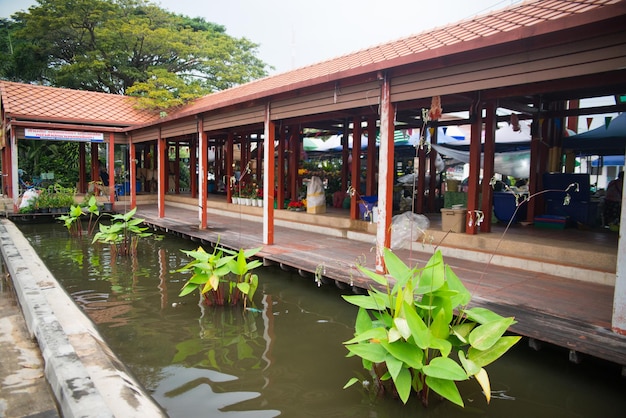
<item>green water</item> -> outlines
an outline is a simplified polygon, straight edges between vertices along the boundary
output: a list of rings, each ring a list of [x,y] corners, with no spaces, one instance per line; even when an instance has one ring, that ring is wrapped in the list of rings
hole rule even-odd
[[[626,408],[626,379],[620,377],[620,367],[588,358],[579,366],[568,362],[566,351],[550,347],[535,353],[524,340],[501,360],[487,367],[494,393],[491,404],[487,405],[476,382],[463,382],[460,387],[466,407],[462,409],[432,396],[428,410],[414,399],[404,406],[397,400],[379,398],[361,384],[343,391],[342,386],[354,375],[369,380],[358,359],[346,357],[342,342],[351,338],[356,309],[341,299],[341,291],[332,285],[317,286],[313,280],[272,267],[258,270],[261,284],[254,301],[256,309],[243,312],[241,308],[212,308],[199,304],[197,295],[177,296],[186,277],[172,271],[188,262],[181,250],[197,249],[196,243],[170,236],[161,241],[147,240],[139,246],[137,259],[112,259],[108,246],[91,245],[90,240],[68,239],[67,231],[58,225],[20,225],[22,230],[48,267],[80,306],[93,320],[111,347],[172,417],[371,417],[622,417]]]

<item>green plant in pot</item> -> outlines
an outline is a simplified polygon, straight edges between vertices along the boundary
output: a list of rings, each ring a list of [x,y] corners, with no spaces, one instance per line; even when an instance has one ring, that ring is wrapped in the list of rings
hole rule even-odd
[[[345,300],[359,307],[355,327],[355,337],[345,343],[350,356],[359,356],[362,360],[363,367],[371,372],[379,390],[392,392],[406,404],[412,392],[416,393],[426,407],[431,391],[460,406],[465,406],[455,382],[474,378],[479,383],[488,402],[491,394],[489,379],[484,367],[496,360],[518,342],[521,337],[504,335],[515,322],[513,317],[505,318],[487,309],[478,307],[467,308],[472,296],[450,267],[444,264],[441,252],[437,250],[424,267],[409,267],[390,250],[385,248],[383,256],[389,275],[382,275],[360,266],[360,270],[379,285],[385,291],[371,288],[366,295],[343,296]],[[352,386],[359,380],[353,377],[344,387]]]
[[[204,302],[208,305],[235,305],[242,301],[245,309],[252,300],[258,286],[258,276],[250,271],[262,265],[260,260],[247,260],[259,252],[261,248],[245,250],[241,249],[237,252],[216,246],[212,253],[208,253],[201,247],[194,251],[180,250],[193,259],[187,265],[175,271],[178,272],[191,272],[193,276],[185,283],[178,297],[184,296],[198,289]]]

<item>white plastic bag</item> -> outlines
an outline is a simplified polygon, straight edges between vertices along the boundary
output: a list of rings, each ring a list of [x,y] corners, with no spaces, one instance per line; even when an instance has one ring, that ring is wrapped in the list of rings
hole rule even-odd
[[[408,248],[411,242],[414,242],[420,239],[430,225],[429,219],[424,215],[418,214],[409,211],[396,215],[392,218],[391,231],[391,249]]]
[[[312,211],[315,213],[320,213],[324,211],[326,206],[326,200],[322,181],[319,177],[313,176],[310,181],[307,187],[307,200],[306,198],[307,212]]]
[[[20,209],[30,206],[34,203],[39,194],[39,192],[35,189],[29,189],[24,192],[19,208]]]

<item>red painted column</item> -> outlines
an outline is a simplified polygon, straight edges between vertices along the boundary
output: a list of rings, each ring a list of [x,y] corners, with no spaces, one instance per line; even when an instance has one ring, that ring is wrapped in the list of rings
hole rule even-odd
[[[341,142],[342,148],[342,157],[341,180],[341,191],[345,193],[348,189],[348,179],[350,175],[349,158],[348,138],[349,134],[349,120],[347,119],[344,121],[343,134]]]
[[[485,139],[483,153],[483,179],[481,188],[482,194],[481,207],[484,217],[483,221],[480,226],[480,232],[491,232],[491,221],[493,210],[493,190],[490,184],[491,179],[495,173],[494,161],[495,155],[495,134],[497,121],[496,120],[496,107],[494,102],[490,101],[485,106],[486,111],[485,124]]]
[[[390,248],[392,211],[393,207],[394,155],[394,123],[395,107],[391,100],[389,76],[386,73],[382,81],[380,104],[380,136],[379,159],[378,204],[379,216],[377,225],[376,246],[376,270],[381,273],[385,271],[384,261],[382,257],[384,248]]]
[[[298,155],[297,157],[298,149],[297,144],[299,141],[299,136],[296,129],[290,132],[289,141],[289,146],[288,167],[287,176],[289,184],[288,193],[289,191],[289,198],[293,200],[297,199],[298,185],[297,187],[298,177]]]
[[[265,109],[264,138],[264,173],[263,186],[264,190],[269,191],[274,189],[275,165],[274,149],[275,129],[275,123],[271,120],[270,103],[268,102]],[[263,242],[266,246],[274,244],[274,194],[268,192],[264,194],[263,217]]]
[[[166,189],[166,165],[168,161],[166,145],[166,140],[162,137],[161,133],[161,129],[159,128],[157,144],[158,151],[157,152],[158,185],[158,218],[165,218],[165,198],[164,200]]]
[[[473,119],[471,127],[470,140],[469,173],[467,199],[466,234],[475,234],[479,231],[476,225],[476,211],[480,209],[478,205],[479,199],[479,180],[481,164],[482,107],[481,103],[474,103],[471,112]]]
[[[174,170],[175,178],[174,182],[175,194],[180,194],[180,142],[175,142],[175,153]]]
[[[353,221],[359,219],[359,202],[361,198],[360,179],[360,154],[362,130],[361,123],[361,117],[359,116],[354,118],[353,123],[353,141],[352,150],[351,183],[353,190],[351,197],[350,213],[350,217]]]
[[[425,179],[426,167],[426,155],[427,151],[426,147],[421,147],[417,149],[418,162],[417,167],[417,175],[416,196],[414,196],[414,202],[415,212],[421,214],[425,212],[424,208],[424,204],[426,183]],[[429,129],[427,126],[425,129]]]
[[[109,202],[113,204],[115,201],[115,157],[114,150],[115,143],[114,139],[115,137],[114,133],[109,133],[109,141],[108,158],[109,162],[108,166],[109,184]]]
[[[98,143],[92,143],[91,146],[91,181],[98,181],[100,180],[98,171],[99,167],[99,148]]]
[[[198,197],[199,201],[199,211],[200,229],[207,229],[207,211],[208,177],[208,137],[206,132],[204,131],[203,120],[199,120],[199,127],[200,136],[199,147],[199,193]]]
[[[129,135],[129,153],[130,159],[129,170],[130,192],[130,209],[136,208],[137,204],[136,198],[137,194],[137,190],[136,186],[137,182],[135,179],[137,178],[137,162],[135,154],[136,153],[136,149],[135,145],[132,140],[132,135]]]

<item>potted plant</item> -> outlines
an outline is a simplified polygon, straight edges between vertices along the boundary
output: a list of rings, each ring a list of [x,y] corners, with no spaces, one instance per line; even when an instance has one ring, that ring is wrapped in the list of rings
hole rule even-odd
[[[290,201],[287,206],[287,209],[293,211],[304,211],[306,208],[305,203],[301,200],[293,200],[295,201]]]
[[[377,283],[384,291],[373,288],[369,290],[367,295],[343,296],[345,300],[359,307],[355,327],[354,337],[345,343],[350,355],[361,356],[363,367],[371,372],[378,390],[393,392],[406,404],[412,391],[419,396],[423,404],[427,407],[431,391],[460,406],[464,404],[455,382],[473,378],[480,384],[488,403],[491,395],[489,379],[484,367],[497,359],[518,342],[521,337],[503,335],[514,322],[514,317],[505,318],[485,308],[467,308],[472,296],[449,266],[444,264],[442,254],[438,249],[423,268],[409,267],[389,249],[384,249],[383,258],[390,275],[382,275],[360,266],[360,270]],[[359,380],[353,377],[344,387],[348,387]]]

